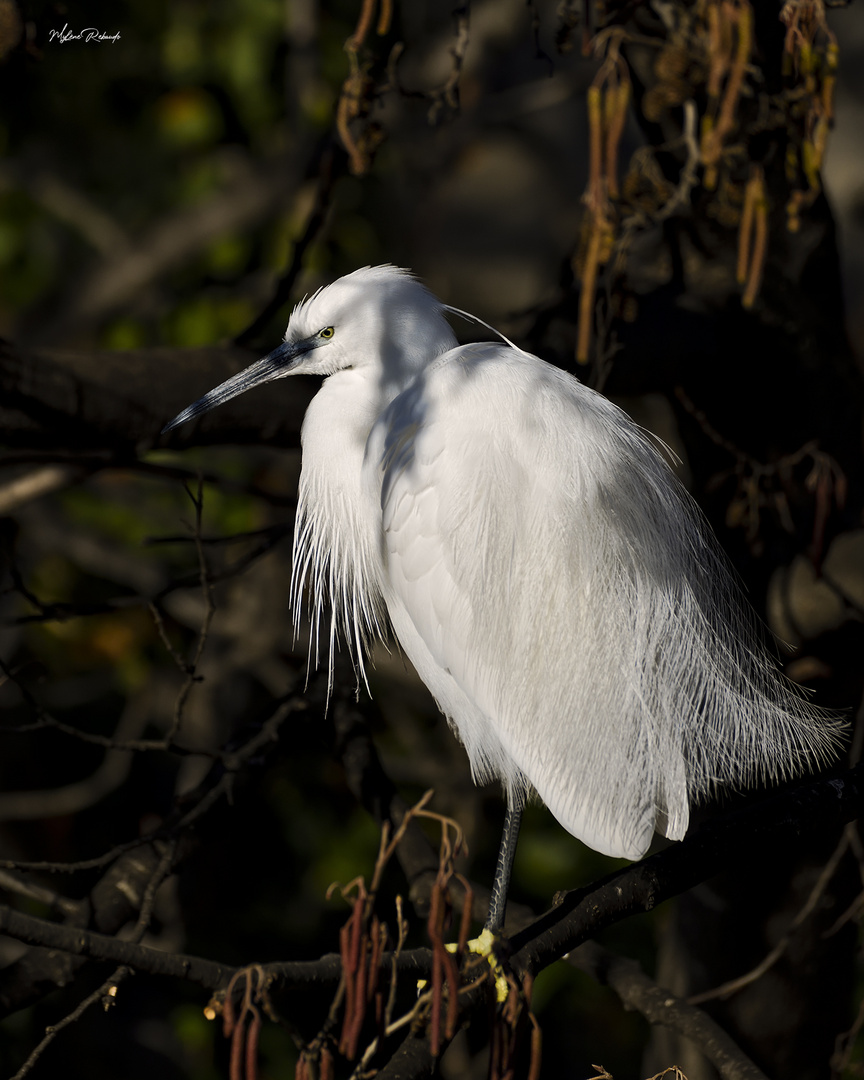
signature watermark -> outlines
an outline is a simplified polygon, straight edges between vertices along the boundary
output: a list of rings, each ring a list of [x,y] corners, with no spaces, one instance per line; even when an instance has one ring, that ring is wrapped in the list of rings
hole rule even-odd
[[[94,28],[85,28],[77,32],[69,29],[67,23],[62,30],[49,30],[49,42],[57,41],[62,44],[74,41],[93,42],[107,42],[116,43],[121,37],[119,31],[112,33],[107,33]]]

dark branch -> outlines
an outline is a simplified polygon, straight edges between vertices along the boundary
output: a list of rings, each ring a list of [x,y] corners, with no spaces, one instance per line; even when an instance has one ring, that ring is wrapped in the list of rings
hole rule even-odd
[[[705,825],[689,838],[583,889],[564,894],[550,910],[512,939],[512,964],[517,973],[536,973],[607,927],[631,915],[653,910],[658,904],[690,888],[720,871],[770,848],[787,847],[813,833],[828,833],[860,815],[864,785],[864,764],[836,778],[815,780]]]
[[[127,965],[138,971],[156,975],[165,975],[188,980],[209,989],[217,989],[226,985],[235,970],[229,966],[196,957],[168,953],[159,949],[130,942],[96,932],[58,925],[0,906],[0,931],[19,940],[95,960]]]
[[[650,1023],[671,1028],[690,1039],[715,1066],[723,1080],[765,1080],[765,1076],[741,1050],[734,1041],[705,1011],[684,1001],[647,976],[636,961],[615,954],[593,942],[586,942],[568,956],[568,961],[600,983],[613,989],[626,1009],[639,1011]]]
[[[22,349],[7,342],[0,342],[0,422],[4,431],[4,442],[8,447],[65,451],[69,465],[76,465],[75,450],[108,450],[134,461],[134,449],[141,451],[161,444],[179,447],[220,442],[257,443],[264,441],[273,446],[297,447],[303,416],[319,381],[296,377],[270,393],[243,395],[161,440],[159,434],[166,421],[201,394],[257,359],[257,355],[236,347],[160,348],[124,351],[81,351],[50,349]],[[110,455],[92,462],[93,467],[113,463]]]

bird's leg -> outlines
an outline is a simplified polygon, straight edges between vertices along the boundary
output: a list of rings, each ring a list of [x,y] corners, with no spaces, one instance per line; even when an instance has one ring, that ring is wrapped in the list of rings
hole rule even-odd
[[[493,882],[487,919],[484,928],[492,933],[499,933],[503,928],[506,909],[507,897],[524,805],[524,795],[511,793],[508,800],[501,843]]]
[[[485,957],[492,969],[498,1003],[502,1004],[507,1000],[511,985],[495,952],[496,939],[503,929],[508,891],[525,800],[524,793],[509,793],[501,843],[491,893],[487,918],[484,928],[479,937],[467,942],[468,951]],[[420,980],[417,985],[420,993],[427,989],[427,980]],[[444,947],[453,953],[458,949],[456,943],[449,943]]]

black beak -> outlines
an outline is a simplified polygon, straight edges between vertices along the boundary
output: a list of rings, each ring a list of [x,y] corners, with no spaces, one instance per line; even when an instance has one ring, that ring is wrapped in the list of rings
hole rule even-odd
[[[183,410],[161,430],[163,434],[243,393],[251,388],[288,374],[297,363],[300,357],[309,351],[314,345],[306,340],[297,342],[285,342],[266,356],[211,390],[197,401]]]

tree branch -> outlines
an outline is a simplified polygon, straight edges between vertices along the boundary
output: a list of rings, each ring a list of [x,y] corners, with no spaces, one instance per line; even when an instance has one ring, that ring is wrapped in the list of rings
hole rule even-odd
[[[610,876],[600,882],[559,896],[551,909],[511,940],[513,969],[519,974],[535,974],[603,929],[630,915],[653,910],[660,903],[747,857],[756,857],[767,846],[775,848],[789,845],[807,835],[839,828],[860,814],[864,789],[864,765],[859,765],[837,778],[820,778],[703,825],[694,835]]]
[[[68,464],[75,466],[75,450],[107,449],[128,455],[160,444],[179,448],[226,441],[298,447],[300,425],[320,380],[294,377],[289,388],[266,394],[244,395],[160,440],[161,429],[180,409],[258,358],[253,352],[231,346],[196,348],[159,348],[124,351],[82,351],[51,349],[24,349],[0,341],[0,419],[7,447],[62,451]]]
[[[626,1009],[638,1010],[650,1023],[671,1028],[693,1041],[717,1069],[723,1080],[766,1080],[765,1076],[741,1050],[730,1036],[701,1009],[689,1004],[648,977],[636,961],[619,956],[592,941],[585,943],[568,955],[567,960],[600,983],[613,989]]]
[[[864,766],[860,765],[838,778],[818,779],[704,826],[693,836],[597,883],[561,896],[553,908],[510,939],[508,945],[512,952],[507,962],[516,975],[535,974],[605,928],[633,914],[652,910],[657,904],[758,853],[767,845],[774,847],[800,839],[813,832],[836,828],[860,814],[864,784]],[[411,1080],[432,1075],[435,1063],[428,1040],[412,1032],[378,1074],[379,1080]],[[723,1060],[726,1068],[738,1068],[738,1072],[729,1074],[753,1080],[761,1074],[743,1071],[749,1063],[739,1051],[737,1057],[730,1051],[735,1043],[711,1042],[712,1028],[692,1023],[689,1035],[695,1039],[698,1032],[709,1039],[707,1045],[697,1039],[704,1052]],[[481,986],[461,997],[461,1027],[487,1002]]]
[[[122,940],[101,933],[53,924],[0,905],[0,932],[28,943],[61,950],[66,953],[91,959],[127,965],[138,971],[184,979],[212,990],[225,986],[236,969],[216,962],[182,954],[170,954],[159,949]]]
[[[651,910],[659,903],[769,845],[786,844],[815,830],[831,829],[857,816],[861,806],[864,764],[838,778],[817,780],[703,827],[697,834],[595,884],[562,897],[553,908],[511,939],[509,965],[518,977],[541,970],[602,929],[634,913]],[[25,941],[96,960],[125,964],[149,974],[181,978],[213,990],[224,989],[235,970],[219,963],[130,943],[103,934],[53,924],[0,906],[0,932]],[[337,984],[341,974],[340,957],[331,955],[309,962],[277,963],[265,966],[269,979],[280,990],[320,983]],[[380,1075],[427,1076],[431,1059],[428,1043],[410,1034]],[[430,951],[419,949],[401,953],[395,960],[397,969],[415,975],[429,973]],[[462,995],[463,1021],[486,1001],[486,989],[480,985]],[[734,1065],[728,1045],[715,1040],[713,1052]],[[756,1078],[739,1059],[735,1076]],[[379,960],[383,970],[389,970],[394,958],[384,954]],[[708,1029],[690,1025],[692,1038]],[[646,1009],[659,1006],[646,1000]]]

